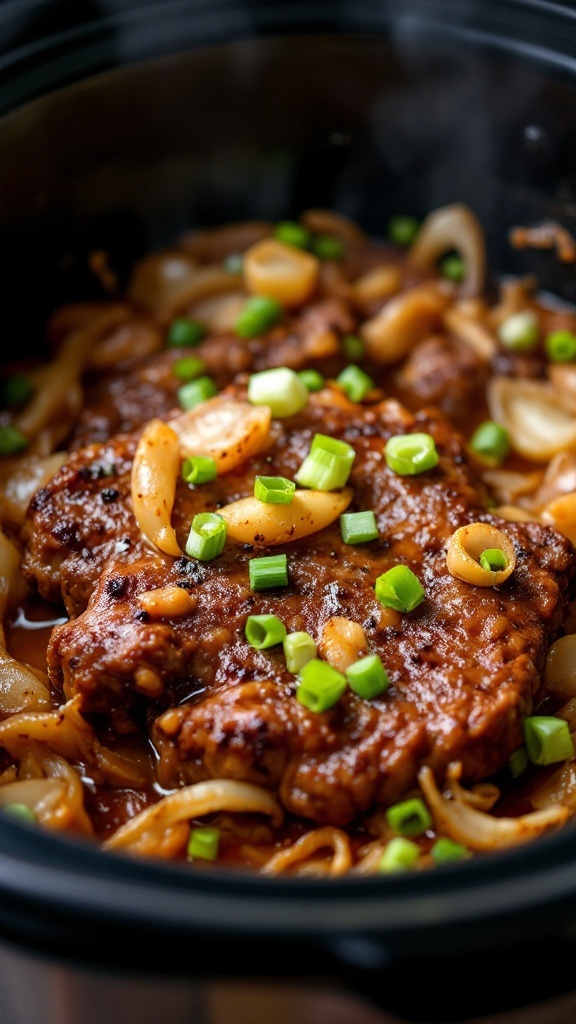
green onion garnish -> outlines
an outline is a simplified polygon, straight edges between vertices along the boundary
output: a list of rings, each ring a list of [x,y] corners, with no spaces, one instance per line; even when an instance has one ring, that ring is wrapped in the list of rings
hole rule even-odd
[[[361,402],[364,397],[373,389],[374,383],[371,377],[355,364],[351,363],[343,369],[336,379],[336,381],[343,389],[348,398],[353,402]]]
[[[556,362],[570,362],[576,359],[576,334],[566,330],[558,330],[547,335],[545,342],[546,353],[551,361]]]
[[[283,314],[283,307],[274,297],[253,295],[246,302],[234,325],[235,332],[240,338],[250,339],[264,333],[280,321]]]
[[[189,381],[200,376],[205,370],[205,364],[203,360],[194,356],[190,356],[176,360],[173,364],[172,371],[180,380]]]
[[[293,674],[298,674],[305,664],[316,657],[317,651],[317,646],[312,636],[305,631],[298,631],[287,634],[283,641],[283,649],[288,671]]]
[[[524,722],[524,740],[529,760],[534,764],[546,765],[565,760],[574,756],[574,744],[567,721],[553,716],[528,716]]]
[[[10,803],[1,808],[1,813],[22,821],[36,824],[37,818],[35,811],[30,807],[24,803],[18,802]]]
[[[310,243],[310,250],[321,260],[340,260],[344,254],[345,249],[344,242],[340,239],[334,236],[326,234],[317,234],[312,236]]]
[[[287,634],[286,628],[279,618],[275,615],[270,614],[250,615],[246,621],[245,630],[245,634],[248,641],[251,646],[258,650],[265,649],[276,645],[282,642]]]
[[[509,759],[508,764],[509,770],[512,777],[516,778],[523,774],[526,769],[527,769],[529,762],[528,754],[526,748],[522,746],[512,753]]]
[[[399,835],[407,837],[414,837],[422,834],[432,827],[432,819],[427,807],[421,798],[415,797],[398,803],[386,809],[386,818],[391,828]]]
[[[352,446],[344,442],[323,434],[316,434],[313,439],[309,453],[303,461],[295,476],[295,481],[301,486],[319,490],[329,491],[344,487],[347,482],[356,453]]]
[[[479,457],[494,466],[500,465],[508,455],[510,446],[508,433],[504,427],[494,421],[488,420],[480,424],[473,433],[470,442],[470,449]]]
[[[411,246],[415,239],[420,227],[419,221],[414,217],[406,215],[397,215],[390,219],[387,226],[387,233],[389,238],[394,244],[406,247]]]
[[[321,713],[333,707],[340,699],[347,688],[347,682],[344,675],[325,662],[317,658],[313,658],[306,663],[300,671],[296,696],[299,702],[316,713]]]
[[[307,404],[309,392],[306,386],[295,371],[287,367],[279,367],[252,374],[248,382],[248,400],[255,405],[269,405],[273,417],[282,418],[294,415],[302,410]]]
[[[439,458],[434,439],[428,433],[412,433],[403,435],[397,435],[389,438],[384,449],[385,458],[389,468],[399,475],[414,475],[430,470],[437,465]]]
[[[378,538],[379,532],[374,511],[372,510],[365,510],[360,512],[342,513],[339,519],[342,539],[346,544],[353,544],[364,543]]]
[[[26,449],[29,443],[28,438],[17,428],[11,425],[0,427],[0,455],[11,455],[16,454]]]
[[[495,548],[493,549],[487,549],[482,552],[479,557],[479,562],[482,568],[488,571],[498,571],[506,568],[507,564],[507,560],[504,553],[501,549]]]
[[[383,873],[390,873],[406,871],[410,870],[415,867],[420,855],[420,846],[409,839],[399,836],[395,836],[388,842],[379,862],[378,867],[379,871]]]
[[[287,585],[288,579],[287,554],[281,554],[249,559],[249,582],[251,590],[260,591]]]
[[[467,859],[471,856],[471,852],[468,848],[452,839],[445,837],[439,837],[432,846],[430,853],[433,860],[437,864],[456,862]]]
[[[351,334],[343,335],[342,342],[342,348],[348,360],[355,362],[363,358],[365,353],[365,343],[360,337]]]
[[[456,282],[462,281],[465,275],[466,268],[463,260],[456,254],[449,254],[441,261],[440,268],[443,276]]]
[[[269,476],[256,476],[254,486],[254,496],[259,500],[268,504],[288,504],[292,502],[296,487],[294,482],[284,477],[279,476],[275,477]]]
[[[196,379],[188,381],[178,389],[177,395],[180,406],[185,411],[214,396],[218,393],[216,385],[212,378],[208,376],[202,376]]]
[[[24,374],[13,374],[2,382],[0,392],[2,404],[8,408],[12,408],[24,404],[31,397],[34,392],[34,388],[28,379]]]
[[[502,344],[511,351],[517,353],[524,353],[532,351],[538,343],[539,335],[539,320],[532,310],[523,310],[509,316],[498,325],[497,334]]]
[[[403,612],[409,612],[413,610],[421,603],[425,596],[425,592],[420,582],[414,573],[406,565],[397,565],[378,577],[375,583],[375,593],[377,598],[383,606],[390,607]]]
[[[172,321],[168,332],[167,343],[168,347],[192,347],[198,345],[205,336],[206,332],[204,325],[198,321],[187,318],[179,318]]]
[[[297,375],[309,392],[315,392],[319,391],[324,387],[325,379],[323,375],[319,371],[312,369],[306,369],[298,371]]]
[[[212,481],[217,477],[217,464],[213,458],[206,456],[193,456],[184,460],[181,473],[183,480],[188,483],[199,484]]]
[[[187,846],[187,857],[191,859],[197,858],[209,861],[216,861],[218,854],[220,831],[217,827],[206,827],[195,828],[191,830]]]
[[[346,676],[351,689],[359,696],[365,699],[370,700],[380,695],[387,690],[390,684],[390,680],[378,655],[372,654],[361,658],[349,666],[346,670]]]
[[[302,249],[306,249],[310,246],[311,240],[311,232],[302,225],[294,221],[286,220],[278,223],[274,230],[274,235],[277,239],[285,244],[289,245]]]
[[[225,520],[218,513],[212,512],[197,513],[193,518],[188,538],[185,547],[186,553],[190,556],[205,561],[209,561],[220,555],[225,545],[227,529]]]

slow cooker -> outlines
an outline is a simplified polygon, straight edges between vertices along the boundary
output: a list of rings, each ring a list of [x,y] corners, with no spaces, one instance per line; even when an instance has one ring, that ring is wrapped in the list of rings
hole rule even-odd
[[[276,219],[312,205],[338,209],[377,236],[397,211],[419,215],[455,199],[470,205],[485,226],[490,262],[496,273],[535,273],[542,287],[573,303],[576,299],[575,271],[539,251],[514,251],[507,242],[511,225],[549,219],[576,228],[576,11],[572,4],[542,0],[87,0],[5,0],[0,9],[0,205],[3,359],[16,347],[39,352],[46,315],[61,302],[97,295],[97,285],[86,269],[90,250],[107,249],[121,273],[140,255],[160,247],[191,226],[252,217]],[[574,827],[511,851],[418,874],[333,880],[275,879],[129,859],[16,821],[0,820],[0,1020],[5,1024],[111,1024],[128,1019],[144,1024],[272,1024],[297,1019],[335,1024],[490,1021],[494,1024],[567,1024],[576,1018],[576,867]]]

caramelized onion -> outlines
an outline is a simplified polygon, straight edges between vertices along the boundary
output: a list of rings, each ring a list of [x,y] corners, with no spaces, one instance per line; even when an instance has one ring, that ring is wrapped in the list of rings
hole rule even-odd
[[[561,398],[548,382],[529,379],[515,379],[497,376],[488,383],[487,396],[491,417],[507,430],[511,444],[515,451],[526,458],[539,462],[546,462],[559,452],[576,450],[576,417],[562,403]]]
[[[402,293],[391,299],[376,315],[360,324],[359,333],[365,343],[367,355],[377,363],[383,365],[392,364],[401,360],[421,341],[438,329],[441,325],[448,298],[428,283]]]
[[[179,436],[182,459],[198,455],[204,455],[213,458],[217,465],[219,473],[226,473],[260,451],[267,444],[271,421],[271,412],[268,406],[254,406],[247,402],[238,401],[217,395],[171,420],[171,427]]]
[[[364,630],[360,623],[341,616],[334,616],[327,620],[324,625],[318,643],[318,650],[321,657],[340,672],[345,672],[348,667],[360,658],[368,653],[368,644]]]
[[[546,660],[544,677],[547,690],[563,701],[576,697],[576,634],[569,634],[558,639],[552,644],[548,651]]]
[[[265,875],[277,875],[289,870],[296,865],[303,865],[298,873],[315,874],[322,876],[338,877],[345,874],[349,871],[352,864],[352,855],[349,837],[340,829],[329,826],[311,831],[302,836],[289,847],[276,853],[264,866],[262,870]],[[312,871],[306,869],[306,863],[312,854],[326,847],[333,852],[330,861],[326,866],[315,861]]]
[[[179,435],[169,426],[156,417],[146,425],[140,437],[134,458],[131,477],[131,495],[133,512],[141,531],[148,541],[169,555],[178,556],[181,552],[170,520],[175,496],[177,476],[180,469]]]
[[[350,504],[353,492],[349,487],[340,491],[330,492],[311,490],[296,490],[289,504],[265,503],[252,496],[241,499],[218,510],[227,525],[227,537],[233,540],[257,546],[274,546],[297,540],[319,531],[337,520]]]
[[[423,222],[410,252],[410,260],[414,266],[420,270],[434,270],[438,262],[448,251],[456,250],[465,264],[465,278],[459,286],[459,294],[469,296],[479,295],[484,287],[486,268],[486,257],[484,235],[480,222],[468,207],[460,203],[454,203],[438,209],[429,214]]]

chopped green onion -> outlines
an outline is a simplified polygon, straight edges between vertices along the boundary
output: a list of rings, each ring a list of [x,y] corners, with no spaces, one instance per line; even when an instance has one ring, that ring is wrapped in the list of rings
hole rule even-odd
[[[409,839],[399,836],[395,836],[388,842],[384,851],[379,861],[378,868],[381,873],[392,873],[406,871],[410,870],[415,867],[417,861],[420,855],[420,849],[419,845]]]
[[[279,618],[275,615],[270,614],[250,615],[246,621],[245,632],[246,638],[251,646],[258,650],[265,649],[276,645],[282,642],[287,634],[286,628]]]
[[[216,861],[218,854],[220,831],[218,828],[205,826],[192,829],[189,838],[187,846],[187,857],[191,859],[197,858],[209,861]]]
[[[386,671],[378,655],[372,654],[361,658],[349,666],[346,670],[346,676],[351,689],[359,696],[365,699],[370,700],[380,695],[388,689],[390,681]]]
[[[217,477],[217,464],[213,458],[206,456],[194,456],[186,459],[183,464],[181,474],[184,481],[188,483],[199,484],[212,481]]]
[[[387,230],[388,237],[394,244],[408,247],[412,245],[418,233],[420,226],[419,221],[414,217],[406,215],[398,215],[391,218],[388,223]]]
[[[187,555],[205,561],[211,560],[220,555],[225,545],[227,529],[225,520],[218,513],[212,512],[197,513],[193,519],[185,548]]]
[[[327,663],[317,658],[307,661],[300,671],[296,696],[299,702],[314,712],[321,713],[333,707],[340,699],[347,687],[347,682],[345,676]]]
[[[465,275],[466,268],[464,262],[458,254],[449,254],[441,261],[440,268],[443,276],[456,282],[462,281]]]
[[[311,251],[321,260],[340,260],[344,254],[345,249],[344,242],[337,237],[326,234],[318,234],[312,236],[310,244]]]
[[[251,589],[259,591],[287,585],[288,579],[287,554],[281,554],[249,559],[249,580]]]
[[[428,433],[410,433],[412,434],[397,435],[388,439],[384,449],[385,458],[389,468],[399,475],[414,475],[430,470],[437,465],[439,458],[434,439]]]
[[[482,568],[488,571],[498,571],[506,568],[507,564],[506,556],[502,550],[497,548],[483,550],[479,557],[479,562]]]
[[[24,803],[18,802],[10,803],[1,808],[1,812],[21,821],[32,823],[36,823],[37,819],[35,811],[30,807]]]
[[[414,573],[406,565],[397,565],[378,577],[375,583],[375,594],[380,603],[386,607],[391,607],[399,611],[408,612],[412,611],[421,603],[425,596],[425,592],[420,582]]]
[[[275,477],[269,476],[256,476],[254,487],[254,494],[257,499],[268,504],[287,504],[292,502],[296,487],[294,482],[284,477],[279,476]]]
[[[342,342],[342,346],[345,354],[348,359],[353,362],[357,361],[363,358],[365,353],[365,346],[364,342],[360,337],[351,334],[343,335]]]
[[[26,449],[29,443],[28,438],[17,428],[11,425],[0,427],[0,455],[11,455],[16,454]]]
[[[284,418],[294,415],[302,410],[307,404],[309,392],[306,386],[295,371],[287,367],[279,367],[262,371],[250,375],[248,385],[248,400],[255,405],[270,405],[272,416],[278,418]]]
[[[325,382],[325,378],[319,371],[312,369],[306,369],[298,371],[297,375],[309,392],[316,392],[321,390],[324,386]]]
[[[547,765],[568,759],[574,756],[574,745],[567,720],[552,716],[530,716],[524,720],[524,740],[529,760],[534,764]]]
[[[302,225],[294,221],[285,220],[278,223],[274,230],[274,235],[277,239],[285,244],[289,245],[302,249],[307,249],[311,242],[311,232]]]
[[[348,398],[353,402],[361,402],[364,397],[373,389],[374,383],[371,377],[355,364],[351,363],[343,369],[336,379],[336,381],[343,389]]]
[[[513,752],[509,759],[508,764],[510,772],[513,778],[517,778],[524,773],[528,766],[529,761],[527,752],[524,746]]]
[[[207,376],[202,376],[194,380],[189,381],[180,387],[177,392],[178,400],[182,409],[186,411],[217,394],[217,388],[215,383],[211,377]]]
[[[167,343],[168,347],[192,347],[198,345],[205,336],[206,333],[204,325],[198,321],[187,318],[179,318],[172,321],[168,332]]]
[[[374,511],[372,510],[365,510],[365,511],[346,513],[341,514],[339,520],[342,538],[345,544],[353,544],[364,543],[378,538],[379,532]]]
[[[314,436],[309,454],[305,458],[295,476],[295,480],[299,485],[314,489],[328,491],[343,488],[347,482],[356,453],[353,447],[345,442],[333,438],[319,433]]]
[[[234,253],[227,256],[224,260],[224,267],[227,272],[232,275],[240,275],[243,270],[243,253]]]
[[[497,332],[499,339],[506,348],[515,353],[524,353],[532,351],[538,343],[539,335],[539,320],[532,310],[524,310],[513,314],[500,323]]]
[[[437,864],[456,862],[467,859],[471,856],[471,852],[468,848],[454,840],[446,837],[440,837],[435,842],[432,847],[430,852],[433,860]]]
[[[475,430],[470,441],[470,449],[484,460],[494,466],[500,465],[506,458],[510,449],[510,445],[508,433],[504,427],[494,421],[488,420],[480,424]]]
[[[432,818],[424,801],[417,796],[403,801],[389,807],[386,811],[387,822],[394,832],[405,837],[413,837],[423,834],[432,826]]]
[[[190,356],[177,360],[173,363],[172,370],[175,376],[183,380],[188,381],[198,377],[205,372],[205,364],[203,360],[194,356]]]
[[[239,337],[250,339],[264,333],[279,322],[283,314],[283,307],[277,300],[269,296],[253,295],[247,300],[234,325],[235,332]]]
[[[570,362],[576,359],[576,334],[566,330],[558,330],[547,335],[545,342],[545,346],[547,354],[550,360],[554,362]]]
[[[288,671],[293,674],[298,674],[305,664],[316,657],[317,651],[317,646],[312,636],[305,631],[298,631],[287,634],[283,641],[283,649]]]
[[[34,392],[34,388],[28,379],[24,374],[15,374],[3,380],[0,391],[2,404],[8,408],[12,408],[21,405],[29,399]]]

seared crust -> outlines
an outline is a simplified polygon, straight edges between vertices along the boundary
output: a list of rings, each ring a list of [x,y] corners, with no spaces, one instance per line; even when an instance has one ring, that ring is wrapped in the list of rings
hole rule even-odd
[[[522,741],[522,721],[538,693],[545,652],[560,628],[576,573],[573,545],[555,531],[533,523],[507,523],[486,512],[486,498],[469,465],[461,440],[440,414],[424,411],[413,415],[393,400],[361,408],[329,390],[312,397],[302,414],[274,425],[274,441],[264,453],[213,483],[194,488],[180,481],[172,520],[183,549],[192,515],[250,494],[257,473],[294,475],[316,430],[350,442],[357,453],[350,480],[354,493],[352,510],[375,509],[381,538],[355,547],[343,544],[337,523],[308,538],[275,550],[288,553],[289,587],[254,594],[248,586],[248,559],[271,551],[228,543],[221,557],[210,564],[160,555],[143,544],[130,509],[130,467],[138,436],[131,435],[73,453],[65,467],[35,499],[30,514],[26,572],[46,597],[62,596],[73,619],[53,630],[48,665],[53,685],[69,695],[82,693],[86,710],[103,713],[126,726],[126,713],[157,720],[151,732],[161,758],[161,783],[168,786],[216,775],[255,781],[276,789],[291,812],[319,821],[344,824],[376,802],[392,802],[414,785],[419,764],[429,763],[440,778],[450,761],[462,761],[465,780],[483,779],[499,769]],[[296,680],[286,669],[281,648],[257,652],[245,641],[244,628],[248,614],[277,613],[289,631],[306,629],[316,638],[329,618],[342,615],[363,625],[370,649],[381,655],[392,684],[385,694],[369,703],[348,691],[335,708],[318,716],[295,699]],[[501,588],[475,588],[448,575],[445,554],[447,539],[460,526],[482,518],[508,532],[516,548],[517,569]],[[413,430],[432,433],[441,457],[437,468],[416,477],[401,477],[388,470],[382,453],[388,436]],[[386,614],[374,596],[375,578],[399,561],[410,566],[422,581],[427,597],[413,613]],[[198,598],[190,616],[149,620],[138,599],[146,589],[177,584]],[[137,669],[148,668],[162,683],[154,697],[145,697]],[[102,467],[115,465],[114,476],[102,477]]]

